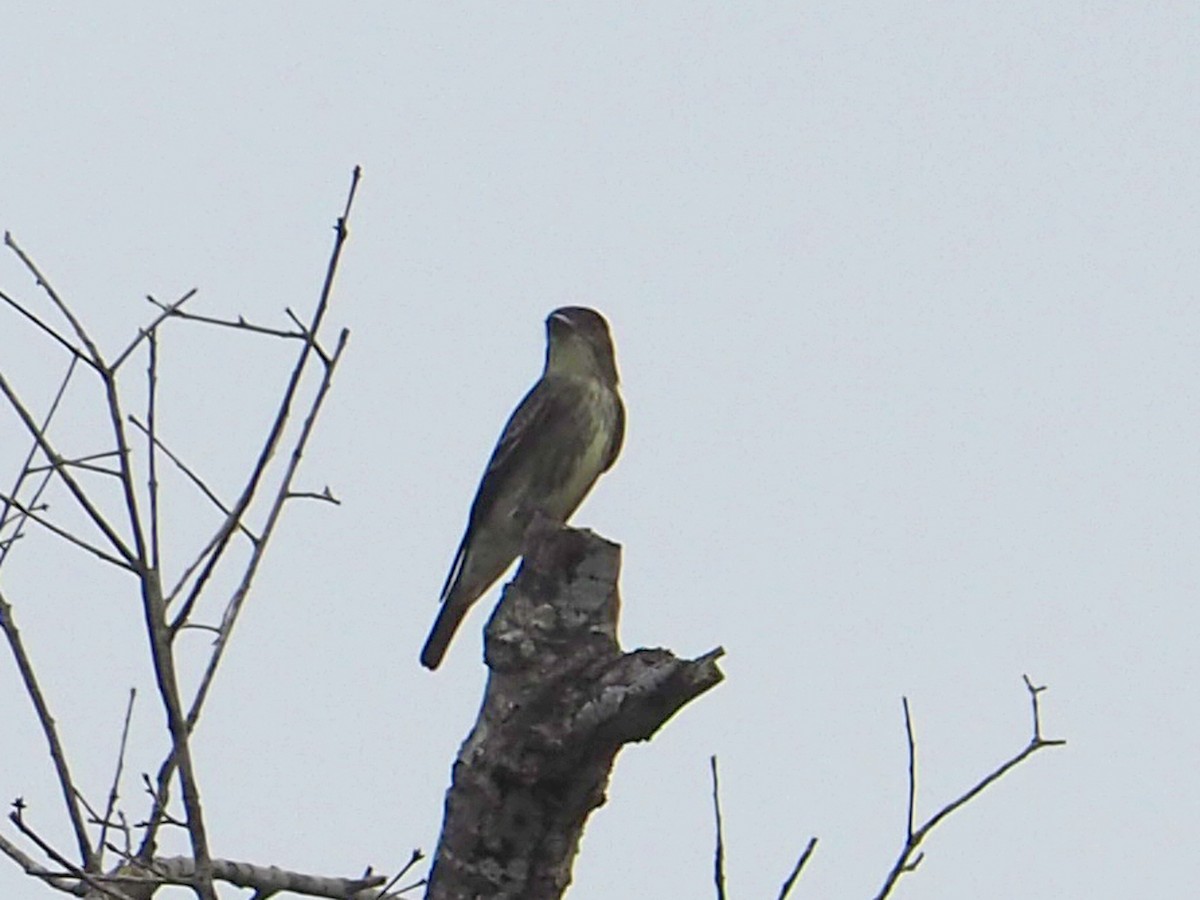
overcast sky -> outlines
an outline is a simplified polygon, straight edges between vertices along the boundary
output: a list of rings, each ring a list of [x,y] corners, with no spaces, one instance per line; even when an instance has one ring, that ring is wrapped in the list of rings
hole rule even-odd
[[[541,370],[544,315],[559,304],[591,304],[611,320],[629,415],[626,449],[574,519],[624,545],[622,641],[693,656],[723,644],[727,681],[683,711],[653,741],[620,754],[605,806],[588,822],[570,898],[712,897],[707,756],[721,756],[732,896],[771,898],[810,835],[821,840],[796,897],[872,897],[903,841],[906,761],[901,696],[910,698],[922,760],[919,812],[927,815],[1026,743],[1031,728],[1023,672],[1043,685],[1044,732],[1070,744],[1035,757],[942,827],[898,898],[1182,896],[1200,880],[1194,841],[1200,809],[1198,474],[1200,10],[1184,2],[810,3],[399,4],[205,3],[16,4],[0,31],[0,227],[12,232],[111,351],[152,314],[144,295],[170,300],[196,286],[195,311],[281,325],[315,298],[352,166],[365,170],[331,320],[352,330],[350,350],[300,481],[307,490],[330,485],[343,505],[295,505],[252,595],[195,742],[214,855],[332,875],[394,869],[415,845],[433,851],[451,761],[480,703],[482,602],[434,675],[416,663],[481,470],[507,414]],[[2,586],[26,635],[85,792],[100,803],[110,778],[127,687],[141,686],[123,794],[132,818],[146,814],[137,776],[157,767],[164,741],[132,584],[59,543],[31,537],[4,568]],[[287,347],[182,324],[164,333],[161,424],[168,439],[228,497],[289,369]],[[70,848],[49,761],[10,659],[0,664],[0,799],[25,798],[31,823]],[[0,362],[41,405],[66,361],[7,312],[0,319]],[[178,566],[213,514],[176,483],[168,562]],[[60,434],[76,452],[98,449],[95,396],[77,392]],[[0,417],[0,484],[10,484],[26,442],[10,415]],[[0,258],[0,289],[41,303],[28,276],[7,251]],[[0,897],[49,895],[0,858]]]

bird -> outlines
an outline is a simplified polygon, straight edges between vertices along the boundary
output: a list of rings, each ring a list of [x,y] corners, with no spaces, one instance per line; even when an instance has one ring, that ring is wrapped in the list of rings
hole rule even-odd
[[[430,671],[437,668],[466,613],[521,553],[525,531],[536,513],[564,525],[600,476],[614,465],[625,438],[625,411],[619,392],[615,354],[608,323],[600,313],[588,307],[568,306],[553,310],[546,319],[546,352],[542,375],[520,402],[508,420],[486,466],[469,512],[468,523],[441,592],[441,608],[419,658]]]

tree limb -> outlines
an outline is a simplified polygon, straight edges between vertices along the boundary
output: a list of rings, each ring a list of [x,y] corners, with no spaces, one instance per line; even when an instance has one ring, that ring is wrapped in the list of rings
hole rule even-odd
[[[617,642],[619,547],[593,534],[538,520],[529,532],[523,562],[487,626],[485,655],[490,674],[479,720],[459,752],[446,802],[445,822],[430,876],[427,900],[480,897],[543,900],[560,897],[570,881],[572,864],[587,816],[603,802],[611,766],[624,743],[647,740],[685,705],[724,678],[715,661],[724,653],[718,648],[694,660],[679,659],[664,649],[645,649],[623,654]]]
[[[1065,745],[1066,740],[1042,738],[1038,697],[1046,686],[1035,687],[1027,676],[1022,677],[1030,695],[1033,715],[1033,734],[1028,744],[1020,751],[1002,763],[970,788],[941,808],[923,824],[917,827],[915,813],[917,786],[916,741],[907,698],[903,698],[903,704],[908,751],[908,793],[906,841],[875,899],[882,900],[889,895],[902,875],[915,870],[923,858],[923,853],[918,852],[918,847],[941,822],[999,780],[1008,772],[1043,748]]]

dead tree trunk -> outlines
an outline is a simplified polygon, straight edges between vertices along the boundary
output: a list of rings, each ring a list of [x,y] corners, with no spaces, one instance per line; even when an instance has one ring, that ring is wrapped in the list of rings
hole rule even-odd
[[[617,752],[625,743],[649,739],[679,708],[723,679],[715,661],[724,653],[718,648],[695,660],[681,660],[662,648],[623,653],[617,643],[619,547],[591,533],[539,521],[529,533],[523,562],[486,628],[485,655],[490,674],[477,723],[459,751],[446,801],[443,829],[431,871],[426,900],[465,900],[477,898],[558,899],[570,883],[572,865],[587,816],[605,801],[605,789]]]

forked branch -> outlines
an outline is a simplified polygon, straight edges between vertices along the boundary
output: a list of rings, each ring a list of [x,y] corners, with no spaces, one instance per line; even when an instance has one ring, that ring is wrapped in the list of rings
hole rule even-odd
[[[889,895],[902,875],[915,870],[925,856],[917,848],[941,822],[999,780],[1008,772],[1043,748],[1065,745],[1066,740],[1042,738],[1039,702],[1039,694],[1045,690],[1046,686],[1035,686],[1027,676],[1022,676],[1030,697],[1032,713],[1032,737],[1024,748],[991,771],[970,788],[941,808],[922,824],[916,826],[917,760],[915,734],[907,698],[902,698],[908,749],[908,796],[906,837],[904,845],[874,900],[882,900]]]

